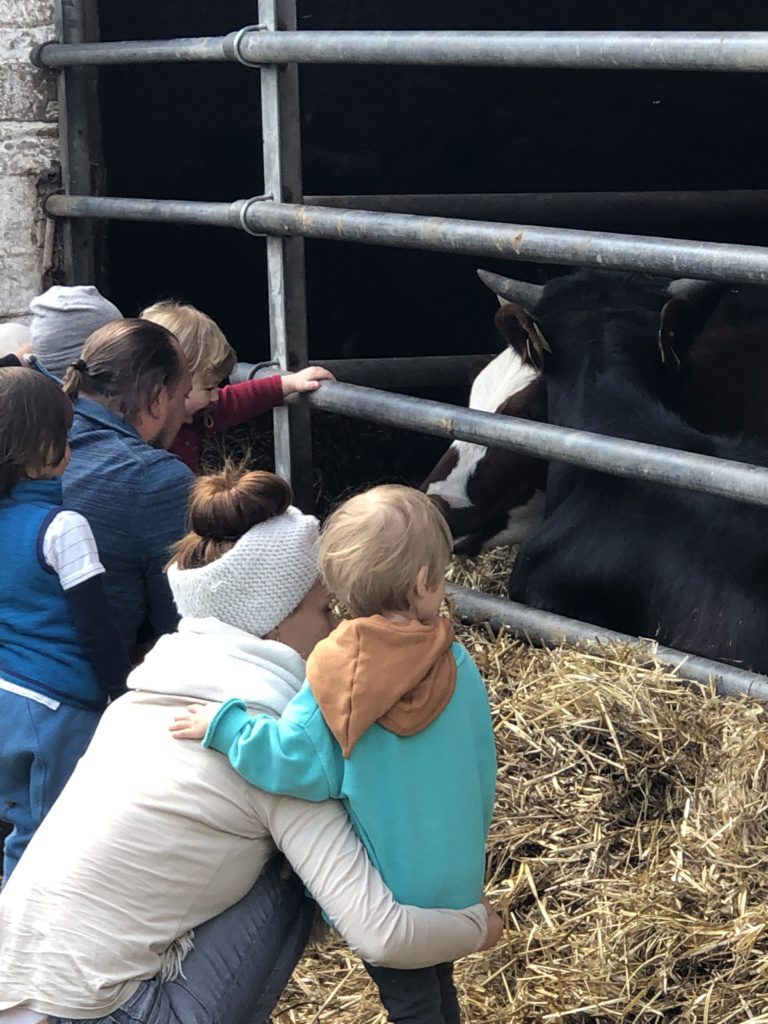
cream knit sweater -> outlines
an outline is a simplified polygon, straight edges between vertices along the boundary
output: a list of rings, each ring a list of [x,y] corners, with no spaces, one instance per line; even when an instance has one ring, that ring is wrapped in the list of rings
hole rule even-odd
[[[155,976],[189,931],[241,899],[254,884],[276,844],[283,851],[353,949],[369,961],[407,969],[456,959],[477,949],[485,938],[487,917],[481,905],[462,911],[425,910],[398,905],[370,863],[340,803],[311,804],[266,794],[240,779],[224,759],[195,743],[175,740],[167,730],[175,713],[193,698],[219,700],[239,695],[253,707],[278,713],[303,682],[304,666],[298,655],[282,644],[261,640],[212,619],[183,620],[178,633],[163,638],[129,680],[132,691],[109,707],[88,750],[0,896],[0,1014],[14,1006],[62,1017],[91,1018],[107,1015],[131,997],[141,980]]]

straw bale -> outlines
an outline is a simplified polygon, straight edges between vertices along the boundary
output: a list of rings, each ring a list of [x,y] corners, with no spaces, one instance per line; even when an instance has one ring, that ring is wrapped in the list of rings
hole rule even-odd
[[[719,698],[712,688],[683,684],[664,666],[640,662],[623,648],[536,650],[480,624],[458,630],[485,677],[491,698],[499,760],[497,805],[488,848],[486,887],[506,919],[505,939],[493,952],[472,955],[457,965],[456,975],[465,1021],[525,1024],[680,1021],[686,1024],[768,1024],[768,719],[761,704],[739,697]],[[344,945],[336,938],[303,957],[273,1017],[274,1024],[381,1024],[386,1020],[367,975]],[[492,552],[473,562],[456,562],[450,573],[457,583],[502,591],[511,555]]]

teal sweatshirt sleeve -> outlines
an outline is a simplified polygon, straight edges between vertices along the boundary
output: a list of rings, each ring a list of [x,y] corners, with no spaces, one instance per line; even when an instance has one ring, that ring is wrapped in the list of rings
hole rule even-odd
[[[233,768],[250,783],[270,793],[291,796],[315,802],[340,797],[343,778],[343,756],[324,719],[307,683],[286,707],[280,720],[266,714],[249,715],[244,702],[236,699],[225,702],[210,723],[202,745],[227,755]]]

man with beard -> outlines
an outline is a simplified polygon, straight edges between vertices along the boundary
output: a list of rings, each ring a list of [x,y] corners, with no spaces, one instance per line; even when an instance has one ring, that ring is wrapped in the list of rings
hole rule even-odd
[[[103,584],[126,648],[131,651],[139,640],[174,631],[178,618],[164,572],[172,546],[185,534],[188,494],[194,476],[184,464],[168,451],[185,419],[185,400],[192,384],[186,359],[174,337],[167,329],[149,321],[126,319],[105,325],[89,336],[80,356],[67,369],[64,386],[75,407],[74,420],[70,436],[71,462],[62,480],[65,507],[81,513],[90,522],[106,574]]]

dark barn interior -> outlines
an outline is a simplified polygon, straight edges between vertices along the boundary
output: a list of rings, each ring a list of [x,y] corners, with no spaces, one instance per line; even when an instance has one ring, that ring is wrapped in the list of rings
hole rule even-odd
[[[765,182],[764,111],[768,106],[768,79],[764,75],[433,68],[315,66],[301,69],[304,194],[587,191],[762,188]],[[109,195],[229,201],[262,192],[258,72],[229,63],[102,68],[100,92],[107,188]],[[478,259],[308,240],[307,266],[310,357],[324,357],[485,352],[497,346],[490,323],[496,303],[474,277]],[[128,316],[158,297],[178,297],[200,306],[220,322],[244,361],[268,358],[264,243],[243,234],[216,229],[112,222],[108,227],[107,266],[101,285]],[[764,28],[764,6],[753,0],[737,0],[725,8],[712,0],[591,1],[544,0],[532,6],[492,0],[469,6],[448,0],[341,2],[337,0],[299,0],[299,26],[309,29],[600,29],[753,30]],[[103,40],[224,34],[257,19],[255,4],[231,0],[169,0],[163,4],[139,5],[100,0],[99,15]],[[570,219],[572,226],[715,240],[767,243],[768,214],[730,219],[714,208],[711,215],[670,219],[629,214],[608,222]],[[540,281],[557,269],[484,262],[490,268]]]

